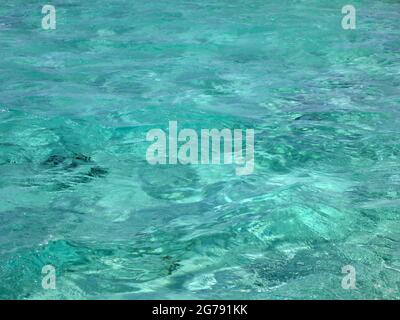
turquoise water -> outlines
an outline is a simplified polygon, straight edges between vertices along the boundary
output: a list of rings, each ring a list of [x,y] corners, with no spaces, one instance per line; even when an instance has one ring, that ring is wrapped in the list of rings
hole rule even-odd
[[[400,1],[350,1],[357,9],[357,30],[341,29],[341,9],[348,1],[229,0],[171,1],[51,1],[57,8],[57,30],[42,30],[41,1],[15,0],[0,3],[0,299],[155,299],[300,299],[399,299],[400,295]],[[171,119],[188,128],[255,128],[255,173],[236,177],[233,165],[150,166],[146,161],[147,130],[166,127]],[[49,264],[56,268],[56,290],[42,289],[42,266]],[[341,285],[345,264],[356,269],[356,290],[344,290]]]

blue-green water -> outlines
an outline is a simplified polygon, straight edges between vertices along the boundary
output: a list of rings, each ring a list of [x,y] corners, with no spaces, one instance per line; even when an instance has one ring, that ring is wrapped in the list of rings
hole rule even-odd
[[[42,30],[41,1],[11,0],[0,3],[0,299],[42,299],[109,298],[114,299],[175,298],[296,299],[301,298],[366,299],[400,299],[400,1],[350,1],[357,9],[357,30],[343,30],[341,9],[348,1],[201,0],[197,1],[97,1],[50,1],[57,9],[57,30]],[[255,173],[236,177],[233,165],[150,166],[146,161],[146,132],[153,128],[166,128],[172,119],[189,128],[255,128]],[[42,289],[42,266],[49,264],[56,268],[56,290]],[[356,290],[344,290],[341,285],[345,264],[356,268]]]

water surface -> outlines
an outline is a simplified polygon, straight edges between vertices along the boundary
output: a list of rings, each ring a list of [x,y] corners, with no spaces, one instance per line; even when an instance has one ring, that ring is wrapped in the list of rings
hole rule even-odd
[[[345,31],[341,27],[343,1],[234,0],[170,1],[52,1],[57,10],[57,30],[41,30],[41,1],[13,0],[0,4],[0,299],[99,299],[170,299],[174,298],[291,299],[305,298],[340,299],[400,299],[400,94],[400,1],[351,1],[357,9],[357,30]],[[165,127],[173,120],[188,128],[255,128],[255,173],[236,177],[234,166],[150,166],[146,161],[146,131]],[[43,290],[41,268],[48,263],[57,269],[57,290]],[[353,265],[357,272],[356,290],[344,290],[341,285],[344,265]]]

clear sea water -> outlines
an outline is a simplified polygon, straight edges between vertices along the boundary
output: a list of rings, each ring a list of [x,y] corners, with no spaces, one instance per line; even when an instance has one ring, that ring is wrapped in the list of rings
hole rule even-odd
[[[350,1],[240,0],[99,1],[51,0],[57,11],[57,30],[42,30],[41,1],[7,0],[0,3],[0,299],[229,299],[400,299],[400,1],[351,1],[357,10],[357,30],[343,30],[341,8]],[[153,128],[166,128],[172,119],[189,128],[255,128],[255,173],[236,177],[233,166],[150,166],[146,161],[146,132]],[[57,290],[43,290],[41,268],[48,263],[56,268]],[[356,268],[356,290],[344,290],[341,285],[345,264]]]

